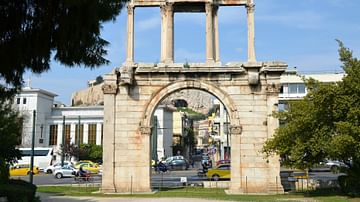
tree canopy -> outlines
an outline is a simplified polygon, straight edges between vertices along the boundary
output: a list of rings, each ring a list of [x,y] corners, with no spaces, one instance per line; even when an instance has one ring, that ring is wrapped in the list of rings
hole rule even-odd
[[[108,60],[104,57],[107,52],[104,47],[109,43],[100,36],[101,23],[115,19],[126,1],[124,0],[53,0],[49,1],[37,0],[4,0],[0,2],[0,59],[1,63],[0,74],[0,79],[15,87],[21,87],[23,73],[27,70],[37,73],[41,73],[50,69],[50,63],[52,55],[55,60],[67,66],[84,65],[91,68],[108,63]]]
[[[9,171],[8,165],[16,162],[17,159],[21,157],[20,152],[15,146],[21,144],[21,140],[22,120],[16,111],[12,110],[11,104],[12,103],[2,97],[0,100],[0,140],[1,144],[0,149],[0,181],[4,182],[8,179]]]
[[[48,1],[40,0],[2,0],[0,3],[0,59],[1,63],[0,72],[0,140],[1,144],[0,151],[0,180],[6,180],[8,177],[8,163],[14,163],[21,153],[15,147],[21,143],[21,130],[22,122],[18,115],[18,113],[11,108],[11,101],[15,93],[21,86],[23,82],[23,75],[26,71],[30,71],[34,73],[41,73],[50,69],[50,63],[53,58],[57,61],[69,67],[81,65],[92,68],[105,64],[109,62],[105,57],[107,52],[105,48],[108,42],[100,37],[101,24],[107,21],[114,20],[126,2],[125,0],[52,0]]]
[[[349,166],[345,171],[348,175],[346,178],[351,181],[344,184],[351,184],[350,189],[355,189],[360,188],[360,81],[360,61],[355,57],[353,57],[352,51],[345,47],[342,42],[338,41],[339,45],[339,53],[345,75],[341,81],[336,83],[321,83],[311,79],[306,81],[308,93],[303,100],[288,102],[289,106],[287,111],[275,113],[275,115],[286,124],[277,129],[273,138],[269,139],[263,147],[263,151],[268,155],[275,153],[282,157],[282,163],[286,166],[298,168],[308,168],[326,159],[340,160]]]

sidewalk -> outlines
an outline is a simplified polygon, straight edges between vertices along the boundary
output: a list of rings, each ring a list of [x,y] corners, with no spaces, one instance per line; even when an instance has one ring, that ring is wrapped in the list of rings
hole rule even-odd
[[[52,194],[42,193],[37,193],[37,196],[40,196],[40,200],[43,202],[170,202],[168,201],[175,202],[182,202],[186,201],[193,202],[221,202],[221,200],[202,199],[194,198],[140,198],[118,197],[79,197],[61,196]],[[228,201],[226,202],[230,202],[232,201]]]

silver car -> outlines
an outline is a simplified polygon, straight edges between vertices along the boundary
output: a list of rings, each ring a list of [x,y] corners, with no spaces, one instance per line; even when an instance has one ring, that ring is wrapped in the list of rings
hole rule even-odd
[[[68,166],[59,167],[61,168],[56,168],[53,173],[54,177],[58,179],[65,177],[74,177],[77,171],[74,167],[67,165]]]
[[[53,173],[55,169],[60,168],[61,168],[61,162],[57,162],[59,163],[56,163],[47,167],[44,171],[45,172],[49,174]],[[72,166],[73,165],[72,162],[66,161],[64,161],[64,166],[68,166],[68,165]]]

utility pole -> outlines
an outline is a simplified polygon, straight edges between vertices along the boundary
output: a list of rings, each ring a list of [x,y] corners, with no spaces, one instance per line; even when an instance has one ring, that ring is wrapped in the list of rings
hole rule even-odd
[[[80,161],[80,125],[81,127],[80,123],[81,119],[79,115],[78,118],[78,123],[77,138],[77,145],[78,149],[77,156],[77,160]]]
[[[63,127],[62,132],[62,144],[61,159],[61,166],[64,166],[65,150],[65,145],[66,147],[65,140],[65,116],[63,116],[63,123],[62,127],[63,125],[62,129]]]
[[[36,116],[36,112],[37,111],[33,110],[33,119],[32,136],[31,152],[30,167],[30,174],[29,172],[30,181],[31,185],[33,182],[33,174],[34,158],[34,153],[35,137],[35,124]]]

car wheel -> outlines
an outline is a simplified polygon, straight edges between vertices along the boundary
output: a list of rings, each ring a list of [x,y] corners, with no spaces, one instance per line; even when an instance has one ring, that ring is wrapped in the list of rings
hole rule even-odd
[[[52,170],[50,169],[49,169],[45,172],[48,174],[52,174]]]
[[[212,176],[212,180],[215,181],[219,181],[220,177],[220,176],[216,174]]]
[[[61,179],[63,175],[60,173],[58,173],[54,176],[58,179]]]

